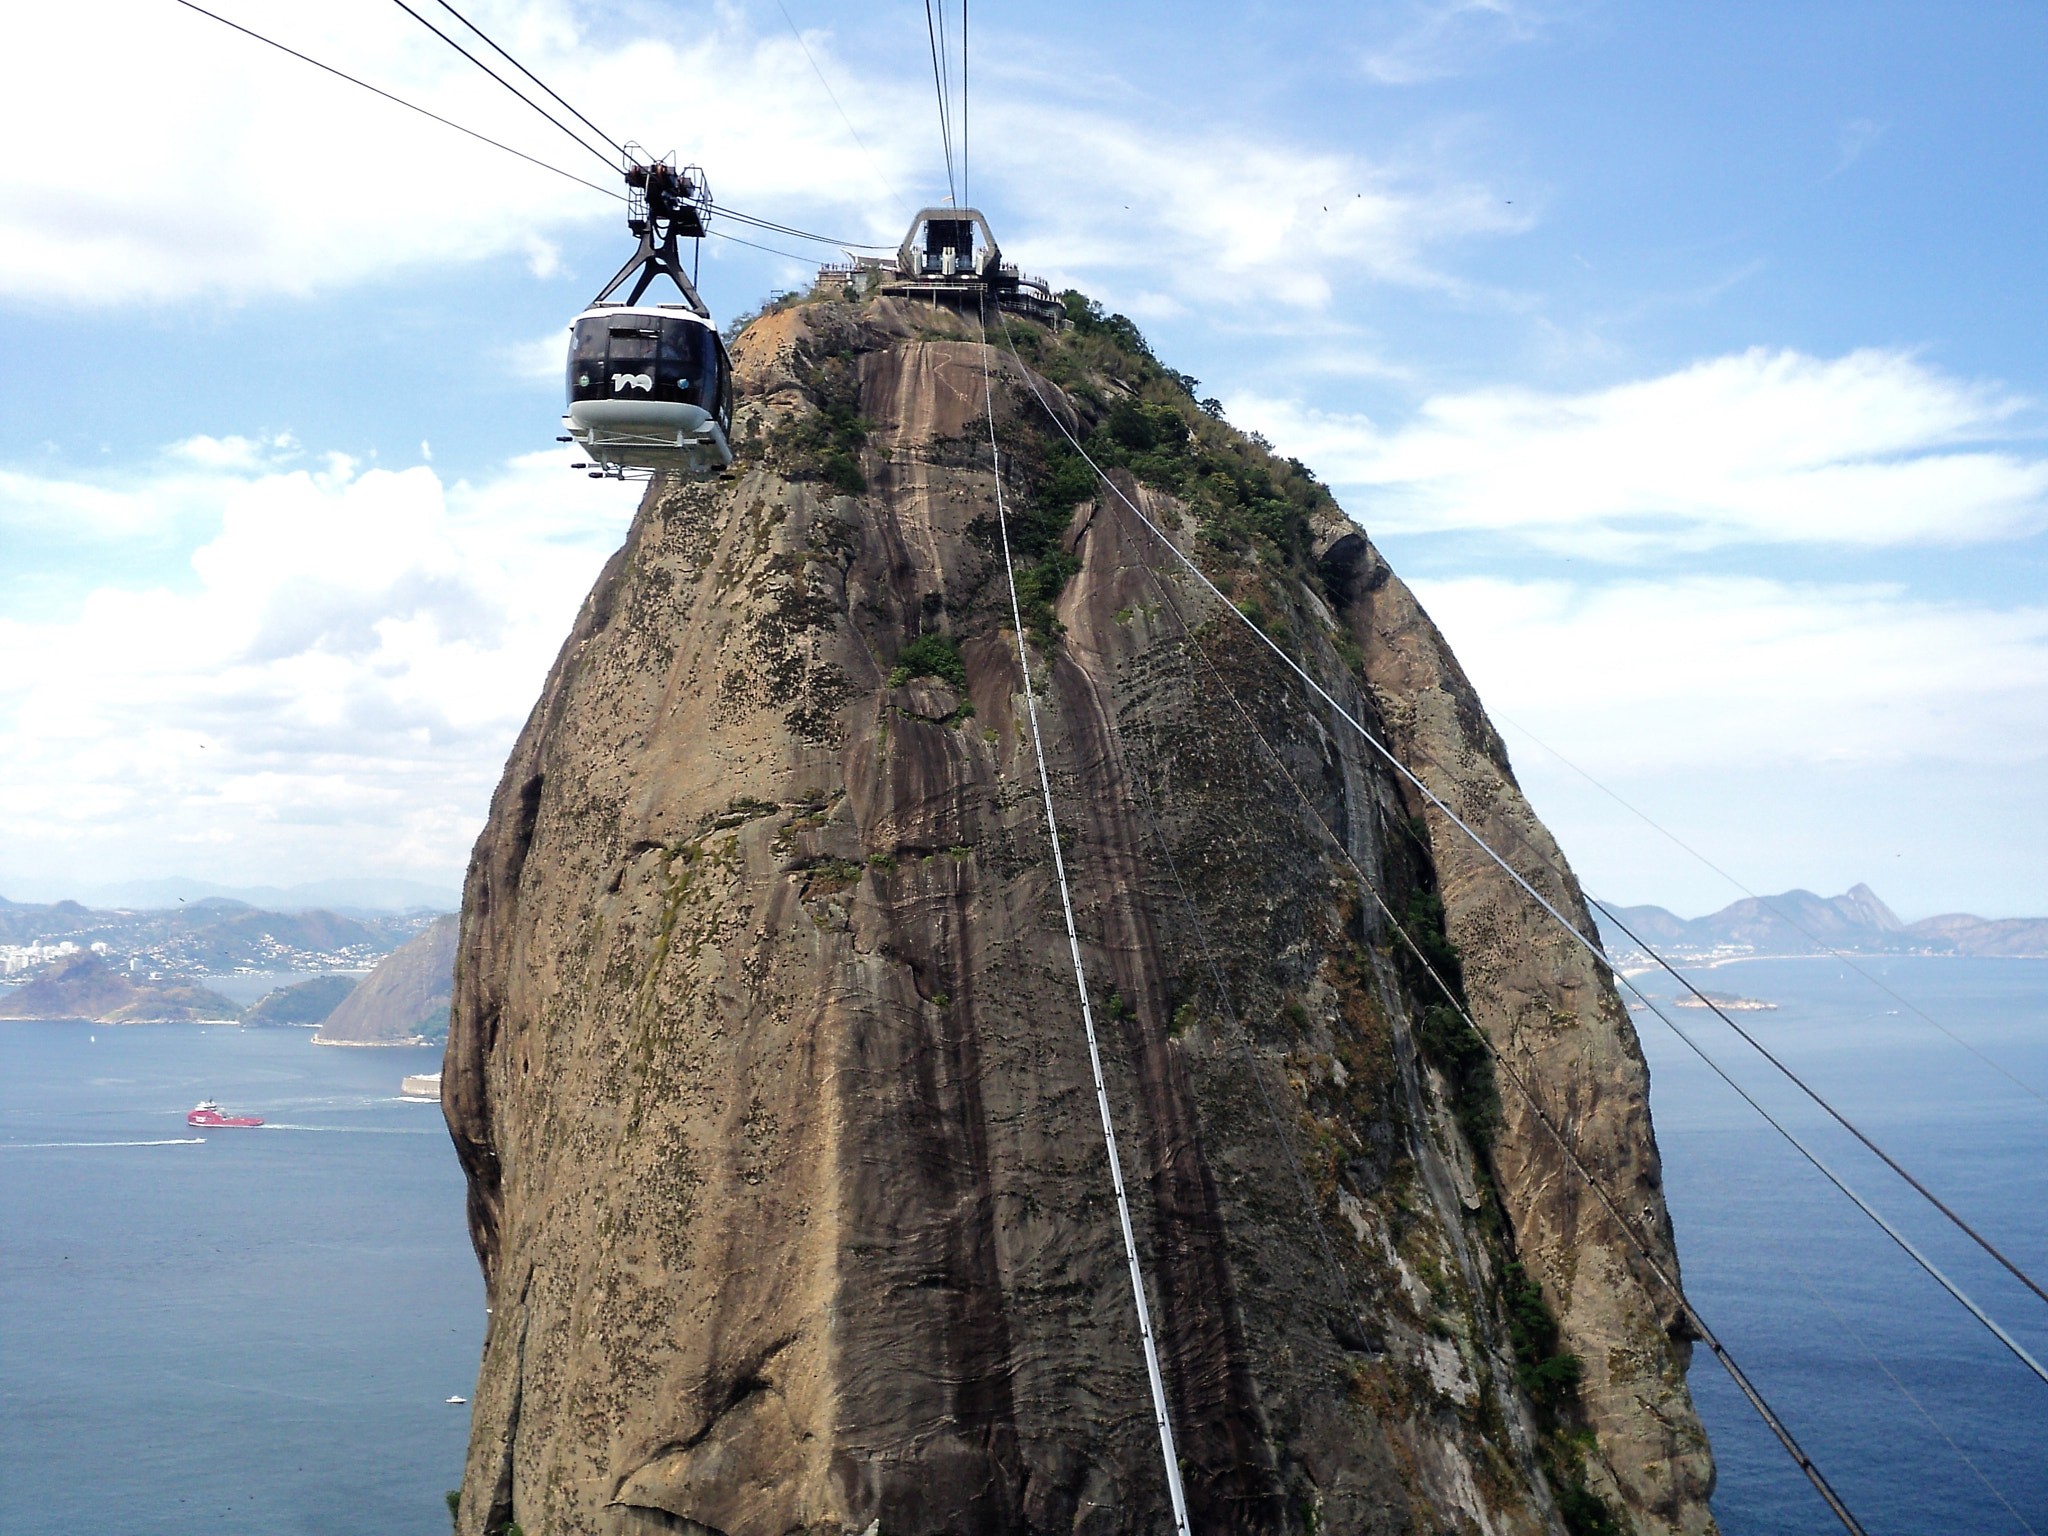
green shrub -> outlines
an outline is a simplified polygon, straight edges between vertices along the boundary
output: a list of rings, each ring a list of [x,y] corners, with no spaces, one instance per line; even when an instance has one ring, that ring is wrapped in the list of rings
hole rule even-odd
[[[1552,1483],[1562,1521],[1569,1536],[1628,1536],[1628,1532],[1605,1502],[1585,1485],[1581,1476],[1566,1475],[1552,1477]]]
[[[773,435],[774,446],[810,462],[791,466],[800,475],[807,470],[845,494],[861,494],[869,488],[859,458],[872,424],[859,414],[859,379],[848,358],[834,356],[809,369],[804,379],[816,406],[816,412],[778,428]]]
[[[845,494],[862,494],[868,489],[868,483],[856,457],[850,451],[835,447],[824,455],[819,465],[826,482]]]
[[[1443,1073],[1450,1088],[1453,1110],[1469,1141],[1482,1151],[1490,1145],[1503,1120],[1492,1054],[1478,1032],[1455,1008],[1440,1003],[1426,1006],[1416,1037],[1425,1057]]]
[[[1434,891],[1412,893],[1401,926],[1416,948],[1397,946],[1404,981],[1423,1009],[1415,1037],[1424,1057],[1443,1074],[1450,1090],[1452,1108],[1469,1141],[1484,1153],[1502,1124],[1502,1109],[1492,1052],[1475,1027],[1466,1021],[1461,954],[1446,933],[1441,899]]]
[[[1577,1356],[1560,1352],[1561,1331],[1537,1283],[1520,1263],[1510,1262],[1503,1270],[1503,1296],[1508,1317],[1510,1343],[1517,1360],[1517,1382],[1534,1403],[1553,1418],[1572,1402],[1584,1367]]]
[[[939,678],[959,690],[966,687],[966,672],[958,642],[948,635],[926,634],[916,638],[902,648],[887,679],[887,687],[900,687],[914,678],[929,676]]]
[[[1120,349],[1149,361],[1155,361],[1151,349],[1136,324],[1122,314],[1105,315],[1100,304],[1077,291],[1069,289],[1061,293],[1059,298],[1068,321],[1078,334],[1106,339]]]
[[[1404,976],[1414,996],[1431,1002],[1443,1000],[1444,992],[1438,978],[1462,1004],[1464,994],[1461,955],[1447,935],[1441,898],[1434,892],[1418,891],[1411,894],[1401,925],[1421,955],[1421,960],[1404,944],[1399,949]]]

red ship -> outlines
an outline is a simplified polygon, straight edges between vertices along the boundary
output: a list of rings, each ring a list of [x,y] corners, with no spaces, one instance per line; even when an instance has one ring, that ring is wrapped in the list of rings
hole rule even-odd
[[[264,1123],[260,1117],[224,1114],[217,1102],[204,1100],[187,1114],[188,1126],[216,1128],[231,1127],[257,1127]]]

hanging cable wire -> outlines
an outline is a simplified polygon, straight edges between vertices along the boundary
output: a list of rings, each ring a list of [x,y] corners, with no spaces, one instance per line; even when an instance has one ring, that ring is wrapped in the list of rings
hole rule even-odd
[[[829,81],[809,49],[805,39],[782,0],[777,0],[778,7],[806,59],[832,103],[847,131],[861,151],[877,181],[894,202],[904,206],[904,200],[884,176],[864,140],[852,123]]]
[[[1744,1088],[1683,1029],[1639,989],[1631,977],[1623,975],[1619,978],[1638,1000],[1792,1146],[1957,1301],[2047,1385],[2048,1369],[2044,1367],[1897,1229]]]
[[[521,91],[509,81],[494,71],[452,37],[435,27],[426,17],[402,0],[392,0],[398,7],[416,20],[426,29],[524,104],[529,107],[580,147],[611,168],[616,168],[611,157],[584,140],[579,134]]]
[[[627,154],[625,147],[598,127],[479,28],[447,0],[436,0],[441,6],[534,84],[595,133],[624,160]]]
[[[746,240],[716,228],[709,228],[706,232],[710,237],[724,240],[728,242],[807,264],[816,258],[799,253],[793,253]]]
[[[625,195],[494,139],[199,5],[193,0],[172,0],[179,5],[306,64],[484,144],[619,202],[627,201]],[[841,249],[864,250],[893,250],[885,244],[853,242],[789,226],[720,205],[717,216],[764,230]],[[811,260],[785,252],[776,252],[800,260]]]
[[[738,211],[724,205],[716,205],[714,209],[715,216],[732,220],[774,233],[782,234],[795,238],[813,241],[843,249],[864,250],[891,250],[895,247],[883,244],[855,242],[800,229]]]
[[[1766,1060],[1883,1161],[1905,1182],[2026,1286],[2045,1301],[2048,1297],[2028,1274],[2021,1270],[1907,1170],[1891,1158],[1859,1129],[1745,1029],[1738,1024],[1659,956],[1642,937],[1633,931],[1606,905],[1588,897],[1589,903],[1649,957],[1686,987],[1700,1005],[1708,1008]],[[1549,866],[1554,873],[1563,873],[1549,855],[1531,845],[1510,827],[1522,851],[1535,861]],[[1645,997],[1626,973],[1615,968],[1615,975],[1669,1026],[1671,1021]],[[1976,1307],[1959,1294],[1958,1298],[1975,1313]],[[1690,1045],[1691,1041],[1674,1025],[1670,1026]],[[1890,1228],[1872,1213],[1874,1219],[1890,1233]]]
[[[404,0],[392,1],[469,61],[585,149],[610,166],[612,159],[594,148],[544,108],[430,22]],[[445,9],[602,139],[623,160],[629,158],[625,149],[503,49],[445,0],[437,0]],[[794,238],[812,240],[841,249],[886,250],[888,246],[847,241],[771,221],[733,209],[718,207],[717,215]]]
[[[996,439],[988,340],[980,319],[981,349],[998,523],[1030,730],[1056,878],[1058,884],[1096,1096],[1147,1371],[1176,1536],[1190,1536],[1189,1521],[1156,1342],[1151,1325],[1142,1268],[1136,1244],[1106,1088],[1043,747],[1007,529],[1000,454]]]
[[[961,83],[960,106],[961,141],[961,196],[963,202],[971,206],[971,187],[969,177],[968,61],[968,0],[961,0]]]
[[[1713,1352],[1740,1391],[1851,1536],[1866,1536],[1863,1527],[1746,1373],[1708,1325],[1601,1182],[1595,1178],[1524,1079],[1469,1016],[1469,1012],[1356,863],[1348,847],[1330,829],[1204,651],[1193,644],[1260,743],[1282,771],[1388,922],[1503,1072],[1579,1178],[1594,1195],[1655,1278],[1671,1296],[1695,1334]],[[1017,352],[1006,320],[999,313],[1012,361],[1045,412],[1066,432]],[[1169,550],[1194,569],[1177,548],[1096,466],[1096,474]],[[1165,594],[1185,637],[1193,638],[1169,590]],[[993,439],[992,403],[988,411]]]
[[[588,181],[584,178],[473,130],[209,10],[189,0],[173,0],[178,4],[278,51],[491,147],[496,148],[528,163],[619,201],[626,201],[624,194]]]
[[[2044,1382],[2048,1382],[2048,1371],[1892,1225],[1745,1090],[1624,971],[1613,970],[1616,979],[1636,997],[1640,1006],[1654,1015],[1806,1159]],[[2015,1273],[2016,1277],[2033,1289],[2030,1277],[2015,1269],[2004,1256],[1844,1119],[1842,1123],[1938,1210]],[[1771,1064],[1833,1115],[1835,1111],[1777,1058],[1716,1008],[1714,1012]],[[1648,950],[1643,940],[1618,919],[1611,910],[1596,901],[1591,903],[1632,941]],[[1549,862],[1547,857],[1520,838],[1522,850],[1540,862]]]
[[[1814,945],[1817,950],[1833,957],[2035,1099],[2048,1103],[2048,1096],[1937,1020],[1876,975],[1858,965],[1852,956],[1832,947],[1797,920],[1793,914],[1743,884],[1740,880],[1515,720],[1495,710],[1490,712],[1493,718],[1507,724],[1645,824],[1753,900],[1758,901]]]
[[[1830,1315],[1839,1331],[1854,1341],[1868,1360],[1880,1371],[1993,1498],[2004,1507],[2027,1536],[2040,1536],[1976,1462],[1955,1440],[1852,1322],[1835,1306],[1798,1261],[1795,1246],[1774,1239],[1775,1262],[1797,1276],[1807,1293]],[[1703,1160],[1700,1166],[1729,1197],[1739,1200],[1740,1194],[1711,1162]]]
[[[1766,1060],[1958,1228],[2044,1302],[2048,1302],[2048,1292],[1961,1217],[1742,1026],[1713,1004],[1698,988],[1657,955],[1603,903],[1589,898],[1590,904],[1667,971]]]
[[[1256,741],[1273,762],[1384,919],[1502,1071],[1579,1178],[1602,1205],[1623,1236],[1681,1310],[1691,1328],[1716,1357],[1744,1396],[1851,1536],[1865,1536],[1862,1526],[1732,1355],[1697,1312],[1679,1284],[1667,1273],[1644,1237],[1586,1165],[1525,1080],[1470,1015],[1463,1000],[1439,972],[1357,863],[1346,842],[1333,830],[1192,632],[1167,582],[1158,585],[1189,649],[1199,656]]]
[[[952,55],[946,28],[946,0],[937,0],[938,52],[942,67],[940,78],[940,111],[949,150],[953,143]]]
[[[1229,600],[1206,574],[1110,479],[1046,401],[1027,372],[1026,378],[1044,411],[1097,477],[1247,630],[1275,654],[1329,708],[1544,911],[1573,940],[1603,966],[1613,969],[1597,940],[1587,937],[1396,755],[1348,711],[1290,655]],[[1851,1133],[1957,1227],[2044,1301],[2048,1293],[1811,1087],[1788,1068],[1651,947],[1615,920],[1650,958]]]
[[[1855,1536],[1866,1536],[1861,1525],[1713,1331],[1705,1323],[1675,1280],[1669,1276],[1604,1187],[1595,1180],[1520,1074],[1477,1026],[1459,999],[1369,881],[1364,883],[1383,915],[1434,980],[1466,1024],[1482,1041],[1496,1065],[1503,1071],[1534,1114],[1658,1280],[1675,1297],[1689,1325],[1716,1356],[1734,1382],[1847,1530]]]
[[[950,128],[946,107],[946,95],[941,68],[937,26],[933,14],[932,0],[924,0],[942,142],[946,167],[950,202],[954,202],[955,184],[953,155]]]

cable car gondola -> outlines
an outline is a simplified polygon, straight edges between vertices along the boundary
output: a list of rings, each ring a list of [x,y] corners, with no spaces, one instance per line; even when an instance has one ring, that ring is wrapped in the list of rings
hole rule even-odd
[[[732,407],[731,365],[726,346],[693,282],[681,266],[676,245],[680,237],[702,238],[711,201],[699,168],[678,169],[668,160],[635,162],[624,172],[629,191],[629,227],[641,242],[634,256],[574,320],[567,366],[567,433],[588,455],[591,473],[622,478],[666,472],[702,478],[733,462],[729,441]],[[643,303],[648,289],[658,275],[670,278],[685,303]],[[623,302],[611,299],[631,278],[634,284]]]

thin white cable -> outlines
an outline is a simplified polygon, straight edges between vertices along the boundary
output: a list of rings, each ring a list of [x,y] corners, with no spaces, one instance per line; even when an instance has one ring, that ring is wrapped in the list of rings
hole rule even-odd
[[[1552,757],[1687,854],[1729,882],[1745,896],[1758,901],[1802,935],[1821,952],[1833,957],[2031,1096],[2048,1103],[2048,1096],[1956,1033],[1885,982],[1856,963],[1855,959],[1825,942],[1769,897],[1761,896],[1706,855],[1681,838],[1520,723],[1496,710],[1489,711],[1493,719],[1511,726]]]
[[[1796,1275],[1811,1297],[1832,1316],[1839,1330],[1855,1342],[1871,1363],[1875,1365],[2000,1505],[2004,1506],[2028,1536],[2040,1536],[1978,1465],[1947,1432],[1927,1408],[1869,1342],[1828,1299],[1825,1293],[1794,1257],[1796,1248],[1782,1241],[1772,1240],[1771,1245],[1777,1252],[1774,1262]],[[1703,1159],[1699,1165],[1730,1199],[1740,1199],[1740,1194],[1710,1161]]]
[[[1851,1187],[1741,1085],[1683,1029],[1639,988],[1632,977],[1621,975],[1620,980],[1636,998],[1827,1179],[2020,1360],[2042,1382],[2048,1385],[2048,1370],[1965,1293],[1890,1222]]]
[[[1026,381],[1046,413],[1095,474],[1202,585],[1224,605],[1382,758],[1415,788],[1603,966],[1609,963],[1598,945],[1582,933],[1397,757],[1267,634],[1242,613],[1199,567],[1097,464],[1039,391],[1036,381],[1017,356],[1011,340],[1010,349]]]
[[[909,211],[907,203],[883,175],[879,166],[847,114],[817,61],[810,51],[807,43],[782,0],[777,0],[778,7],[796,40],[851,136],[861,151],[877,181],[894,201]]]
[[[1177,544],[1101,469],[1039,391],[1037,382],[1018,356],[1005,319],[1004,328],[1013,360],[1047,415],[1099,479],[1220,603],[1262,642],[1377,753],[1600,964],[1619,975],[1599,943],[1585,935],[1278,644],[1236,606]],[[1599,909],[1696,999],[1768,1061],[1947,1218],[2031,1290],[2048,1301],[2048,1293],[1831,1104],[1795,1074],[1667,960],[1622,925],[1609,908]],[[1957,1291],[1956,1298],[2010,1344],[2009,1337]],[[2042,1368],[2022,1351],[2017,1351],[2040,1374]],[[1924,1266],[1947,1286],[1947,1279],[1923,1261]]]
[[[1097,1100],[1147,1370],[1176,1535],[1189,1536],[1190,1528],[1158,1354],[1150,1319],[1143,1274],[1121,1170],[1120,1155],[1107,1094],[1044,754],[1007,530],[1000,458],[994,427],[989,350],[985,329],[981,330],[985,391],[999,527],[1030,729]]]
[[[1591,1191],[1658,1281],[1669,1291],[1699,1337],[1720,1361],[1730,1378],[1852,1536],[1865,1536],[1864,1529],[1755,1385],[1699,1314],[1676,1281],[1656,1259],[1645,1237],[1588,1168],[1527,1083],[1499,1047],[1475,1024],[1458,992],[1448,984],[1354,858],[1347,844],[1331,828],[1205,651],[1194,641],[1169,591],[1166,596],[1191,650],[1200,655],[1217,683],[1330,842],[1379,909],[1393,933],[1398,936],[1524,1100],[1570,1166]]]

